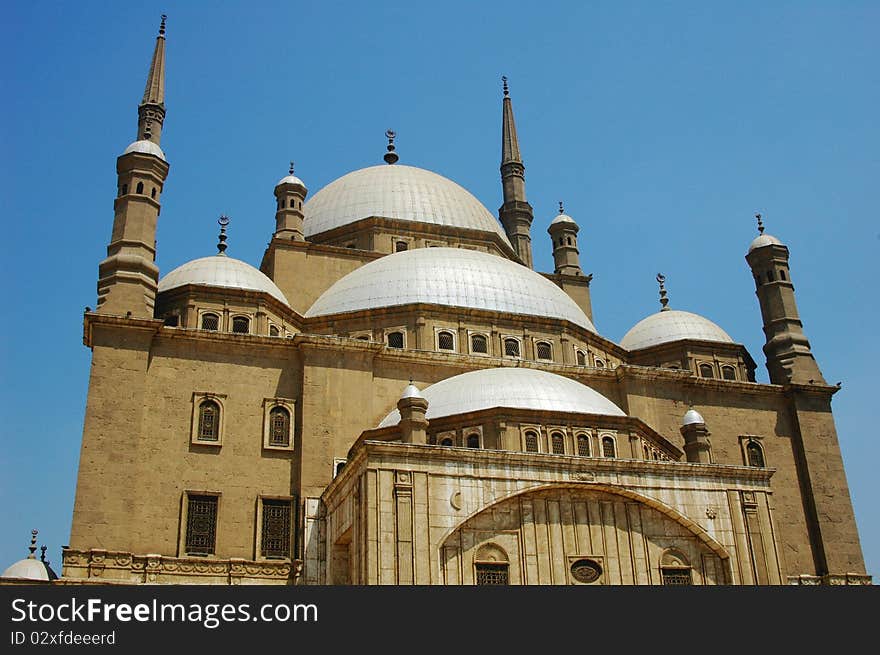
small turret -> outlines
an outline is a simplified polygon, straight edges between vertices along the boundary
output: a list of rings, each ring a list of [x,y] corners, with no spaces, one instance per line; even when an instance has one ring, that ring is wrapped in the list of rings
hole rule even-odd
[[[579,262],[579,251],[577,245],[577,236],[579,228],[576,222],[564,212],[563,203],[559,201],[559,214],[552,220],[548,229],[552,241],[555,270],[555,274],[564,275],[582,276],[583,272]]]
[[[709,440],[710,433],[701,414],[691,407],[683,417],[680,430],[685,440],[684,448],[688,462],[697,463],[711,463],[711,448]]]
[[[422,444],[427,443],[427,433],[428,421],[426,417],[429,402],[422,395],[418,388],[411,381],[396,404],[401,417],[399,424],[403,443]]]
[[[304,217],[302,206],[308,191],[303,181],[294,175],[294,162],[291,161],[288,175],[281,179],[275,186],[274,193],[277,201],[275,238],[300,241],[304,241],[303,223]]]

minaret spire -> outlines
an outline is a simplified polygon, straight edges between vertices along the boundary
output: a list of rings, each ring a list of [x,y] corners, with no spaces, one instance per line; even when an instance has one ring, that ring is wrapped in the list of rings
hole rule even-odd
[[[666,277],[661,273],[657,273],[656,279],[659,285],[659,293],[660,297],[661,311],[668,311],[669,309],[668,305],[669,301],[667,295],[667,291],[665,285]]]
[[[146,83],[143,98],[138,108],[138,140],[149,140],[159,145],[165,114],[165,26],[167,16],[163,14]]]
[[[521,157],[507,78],[503,75],[503,99],[501,173],[503,192],[503,203],[499,211],[499,216],[509,239],[522,263],[531,268],[532,260],[530,229],[533,218],[533,211],[526,199],[524,173],[524,165]]]

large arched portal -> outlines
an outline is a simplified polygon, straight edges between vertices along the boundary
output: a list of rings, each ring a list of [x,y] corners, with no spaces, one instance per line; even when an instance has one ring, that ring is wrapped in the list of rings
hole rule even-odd
[[[730,581],[728,556],[724,548],[691,522],[668,508],[637,494],[617,491],[610,487],[555,485],[522,493],[495,503],[463,521],[444,541],[440,549],[440,576],[446,584],[674,584],[726,584]]]

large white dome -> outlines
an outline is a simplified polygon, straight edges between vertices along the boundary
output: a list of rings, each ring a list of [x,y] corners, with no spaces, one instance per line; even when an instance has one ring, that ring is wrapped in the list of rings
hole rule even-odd
[[[469,192],[451,180],[428,170],[408,166],[387,164],[357,170],[340,177],[317,192],[304,206],[304,234],[307,239],[311,236],[373,216],[492,232],[498,235],[509,245],[505,231],[496,218]]]
[[[642,320],[627,332],[620,342],[621,346],[627,350],[631,351],[670,342],[687,339],[730,343],[734,343],[733,339],[720,327],[708,319],[696,314],[679,310],[668,310],[658,312]]]
[[[576,381],[559,375],[535,369],[503,367],[479,370],[457,375],[422,389],[422,395],[428,401],[427,420],[498,407],[506,408],[619,416],[625,416],[624,412],[610,400],[591,388]],[[395,409],[381,421],[379,428],[397,425],[400,419],[399,411]]]
[[[417,303],[423,303],[563,319],[595,332],[594,326],[574,301],[557,286],[531,269],[501,257],[477,251],[440,247],[415,249],[391,254],[369,263],[341,278],[319,297],[304,316],[311,317]]]
[[[190,284],[221,287],[264,292],[289,306],[285,296],[269,277],[246,262],[223,255],[215,255],[190,261],[169,272],[159,282],[157,291],[161,292]]]

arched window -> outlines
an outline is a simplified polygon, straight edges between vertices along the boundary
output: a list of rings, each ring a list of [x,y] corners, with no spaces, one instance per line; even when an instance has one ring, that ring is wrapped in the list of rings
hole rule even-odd
[[[779,273],[780,277],[781,280],[785,281],[787,278],[784,270],[780,269]]]
[[[232,325],[232,332],[235,333],[247,334],[250,330],[250,319],[246,317],[241,316],[237,316],[233,318]]]
[[[506,356],[515,357],[520,357],[520,344],[518,340],[514,338],[505,338],[504,341],[504,351]]]
[[[552,348],[550,343],[546,342],[538,342],[536,345],[536,353],[537,359],[542,360],[552,360]]]
[[[774,280],[774,274],[772,270],[771,270],[767,272],[767,281],[769,282],[773,282]]]
[[[526,452],[538,452],[538,436],[536,432],[532,431],[526,431],[525,436]]]
[[[480,438],[479,434],[474,433],[469,435],[466,442],[468,448],[480,448]]]
[[[151,198],[155,199],[157,190],[154,186],[151,191]]]
[[[198,438],[201,441],[218,441],[219,435],[220,405],[212,400],[203,400],[199,406],[199,415]]]
[[[219,329],[219,315],[212,313],[204,313],[201,318],[201,329],[215,331]]]
[[[554,432],[551,436],[551,442],[552,450],[553,454],[565,454],[564,442],[564,438],[562,434],[558,432]]]
[[[603,359],[599,358],[595,358],[595,367],[600,368],[605,368],[606,365]]]
[[[370,340],[370,336],[368,335],[360,335],[356,338],[359,340],[369,341]]]
[[[704,363],[699,365],[699,369],[700,377],[707,378],[714,378],[714,367],[709,364]]]
[[[736,380],[736,369],[732,366],[722,366],[722,375],[723,379],[728,380]]]
[[[274,325],[270,325],[269,328],[269,336],[277,337],[281,334],[278,327]]]
[[[446,437],[441,440],[440,444],[441,446],[450,447],[454,445],[453,440],[451,437]]]
[[[128,192],[128,186],[127,184],[123,184],[122,187],[122,195],[126,195]]]
[[[438,333],[438,349],[450,351],[454,350],[454,337],[452,332],[446,331],[442,331]]]
[[[285,407],[274,407],[270,412],[270,427],[269,444],[272,446],[279,446],[286,447],[290,445],[290,413]]]
[[[143,194],[144,187],[143,182],[138,182],[137,186],[136,187],[136,193],[139,194]]]
[[[649,449],[647,445],[643,445],[643,451],[644,459],[646,459],[646,460],[650,459],[650,453]]]
[[[395,250],[396,252],[400,252],[408,250],[408,246],[407,242],[403,241],[397,241],[395,244]]]
[[[579,350],[576,353],[576,360],[578,365],[582,366],[586,365],[586,356],[584,352]]]
[[[486,336],[481,334],[473,334],[471,337],[471,352],[476,353],[484,354],[488,353],[488,341]]]
[[[567,245],[571,246],[572,245],[572,241],[571,237],[567,237]]]
[[[589,457],[590,455],[590,441],[588,435],[580,434],[577,439],[578,456]]]
[[[336,463],[335,470],[335,475],[338,476],[343,471],[345,467],[347,462],[345,461],[340,461]]]
[[[509,559],[506,553],[501,547],[490,543],[480,547],[474,557],[474,565],[475,581],[477,585],[509,585]]]
[[[748,465],[754,467],[759,467],[761,468],[765,467],[765,463],[764,454],[761,445],[756,441],[750,440],[747,445],[746,449],[747,453]]]
[[[616,456],[615,447],[615,443],[613,438],[609,436],[602,437],[602,446],[603,456],[607,458],[613,458]]]
[[[691,569],[688,558],[682,553],[675,549],[668,549],[662,554],[660,559],[661,581],[663,585],[676,586],[687,586],[692,584]]]
[[[387,345],[392,348],[404,348],[404,334],[399,331],[388,333],[387,338]]]

